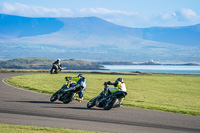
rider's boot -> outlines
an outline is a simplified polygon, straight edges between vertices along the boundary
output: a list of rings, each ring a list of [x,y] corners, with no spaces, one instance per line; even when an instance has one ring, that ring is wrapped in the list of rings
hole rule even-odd
[[[82,98],[78,98],[77,101],[79,102],[83,101],[83,96]]]
[[[79,102],[83,101],[83,96],[82,98],[76,97],[73,99],[76,100]]]
[[[122,106],[122,102],[124,98],[120,98],[122,99],[119,99],[119,104],[118,104],[114,107],[118,107]]]
[[[121,98],[119,101],[120,107],[122,104],[122,100],[123,102],[124,98]]]

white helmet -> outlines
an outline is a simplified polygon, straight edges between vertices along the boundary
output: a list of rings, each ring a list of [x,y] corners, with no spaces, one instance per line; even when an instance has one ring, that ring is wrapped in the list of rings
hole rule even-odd
[[[57,61],[61,61],[60,57],[59,59],[58,57]]]

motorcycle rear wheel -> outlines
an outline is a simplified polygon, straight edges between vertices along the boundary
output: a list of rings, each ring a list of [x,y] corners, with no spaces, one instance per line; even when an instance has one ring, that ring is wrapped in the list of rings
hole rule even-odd
[[[64,98],[63,103],[66,104],[70,103],[74,98],[76,96],[76,93],[73,93],[70,96],[67,96],[66,98]],[[69,95],[69,94],[66,94],[66,95]],[[65,96],[64,96],[65,97]]]
[[[115,104],[119,101],[117,100],[119,99],[116,98],[112,99],[112,101],[104,106],[103,109],[105,110],[109,110],[115,106]]]

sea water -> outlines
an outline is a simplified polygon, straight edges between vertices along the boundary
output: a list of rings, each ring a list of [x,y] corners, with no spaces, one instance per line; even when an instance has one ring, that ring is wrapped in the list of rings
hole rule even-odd
[[[136,72],[136,71],[140,72],[144,72],[161,73],[169,73],[186,74],[200,74],[200,68],[199,64],[198,66],[180,65],[104,65],[105,69],[109,69],[109,71],[122,72]]]

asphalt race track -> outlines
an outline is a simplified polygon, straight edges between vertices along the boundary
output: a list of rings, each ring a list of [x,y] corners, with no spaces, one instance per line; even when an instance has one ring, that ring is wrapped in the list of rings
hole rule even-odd
[[[193,132],[200,133],[200,116],[194,116],[179,114],[164,112],[141,109],[126,107],[122,107],[106,111],[102,109],[95,107],[91,109],[87,109],[86,105],[88,101],[84,101],[80,103],[74,101],[68,104],[64,104],[58,101],[53,103],[49,102],[50,95],[42,94],[24,90],[19,88],[13,87],[5,83],[4,79],[17,75],[18,74],[10,74],[0,73],[0,123],[9,124],[28,125],[63,128],[75,129],[95,131],[110,132],[133,133],[184,133],[188,133]]]

